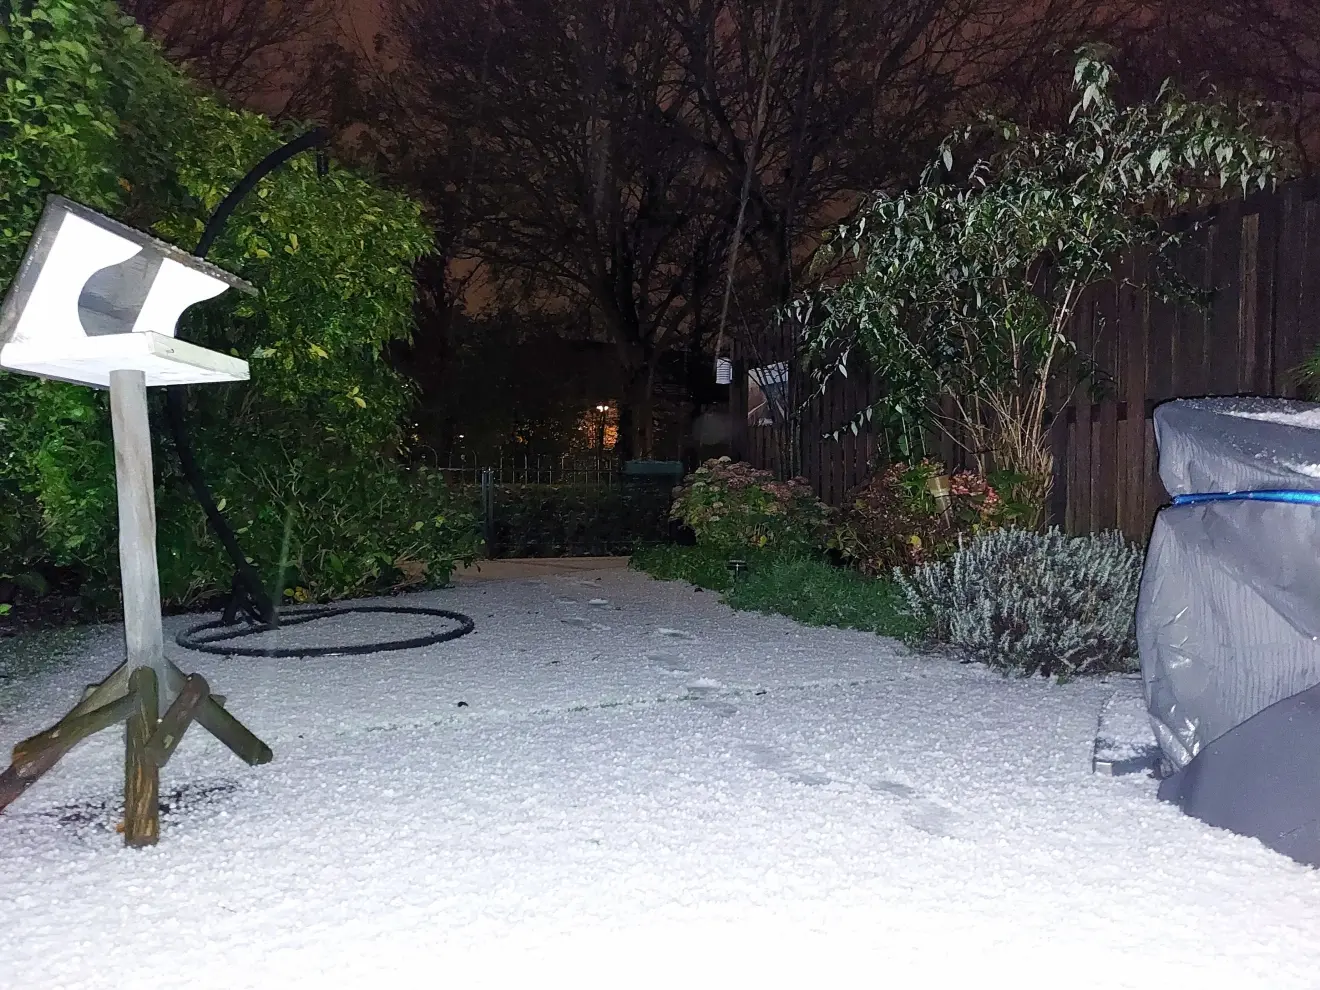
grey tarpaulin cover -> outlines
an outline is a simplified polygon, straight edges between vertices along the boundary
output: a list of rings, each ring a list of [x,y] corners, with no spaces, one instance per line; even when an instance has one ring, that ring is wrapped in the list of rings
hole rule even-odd
[[[1137,632],[1149,712],[1163,756],[1177,772],[1161,785],[1160,795],[1212,824],[1253,836],[1305,862],[1320,863],[1320,755],[1320,696],[1308,690],[1320,682],[1320,506],[1266,501],[1217,501],[1165,507],[1158,515],[1150,538],[1138,607]],[[1216,398],[1172,401],[1159,405],[1154,414],[1161,480],[1171,495],[1258,490],[1320,491],[1320,404],[1278,399]]]

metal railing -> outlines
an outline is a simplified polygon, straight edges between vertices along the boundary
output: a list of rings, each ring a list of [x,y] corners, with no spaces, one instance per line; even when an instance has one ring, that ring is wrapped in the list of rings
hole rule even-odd
[[[612,456],[591,454],[535,455],[508,452],[501,450],[495,456],[454,453],[435,467],[454,485],[480,485],[486,476],[488,483],[499,485],[524,484],[565,485],[610,485],[618,482],[620,475],[619,461]]]

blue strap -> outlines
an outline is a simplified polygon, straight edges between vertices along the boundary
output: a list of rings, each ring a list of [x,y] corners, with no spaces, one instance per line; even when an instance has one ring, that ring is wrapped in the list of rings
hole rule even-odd
[[[1182,505],[1224,501],[1237,501],[1248,500],[1305,504],[1320,504],[1320,491],[1286,490],[1258,490],[1250,491],[1200,493],[1177,495],[1173,497],[1172,505]]]

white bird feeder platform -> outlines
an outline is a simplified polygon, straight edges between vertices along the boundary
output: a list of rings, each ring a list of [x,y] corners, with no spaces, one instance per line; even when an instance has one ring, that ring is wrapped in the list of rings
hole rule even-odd
[[[255,293],[249,284],[177,248],[62,197],[51,196],[0,311],[0,369],[110,390],[115,454],[126,659],[104,682],[89,687],[81,701],[55,726],[14,746],[12,765],[0,775],[0,811],[59,761],[77,742],[102,729],[126,720],[125,843],[132,846],[154,845],[159,835],[159,769],[168,761],[187,727],[195,720],[252,766],[270,761],[271,750],[229,714],[199,675],[186,675],[164,656],[157,555],[152,454],[146,395],[147,387],[248,380],[245,361],[175,339],[176,323],[187,308],[232,288]]]

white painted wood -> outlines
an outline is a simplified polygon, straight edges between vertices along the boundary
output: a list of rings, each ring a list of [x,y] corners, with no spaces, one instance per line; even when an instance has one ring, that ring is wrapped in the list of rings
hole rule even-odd
[[[247,364],[239,359],[174,340],[177,320],[191,305],[217,296],[230,287],[255,292],[243,281],[176,248],[61,197],[50,197],[16,277],[11,281],[0,309],[0,368],[41,377],[106,388],[112,369],[142,370],[148,387],[247,380]]]
[[[134,333],[155,332],[173,337],[178,320],[187,308],[201,301],[217,296],[228,288],[226,283],[204,272],[189,268],[169,258],[164,258],[148,295],[133,327]]]
[[[81,289],[97,271],[126,261],[141,252],[139,245],[82,217],[67,213],[62,216],[57,233],[14,328],[9,342],[47,348],[52,353],[66,352],[79,345],[86,336],[78,311]]]
[[[152,332],[134,332],[82,338],[54,350],[50,346],[13,342],[0,347],[0,366],[9,370],[52,379],[103,388],[109,387],[111,371],[115,369],[134,370],[144,373],[147,387],[171,385],[247,381],[250,370],[246,361],[168,336]]]
[[[161,715],[167,707],[172,693],[168,688],[169,670],[164,654],[157,555],[152,454],[145,376],[141,370],[113,370],[109,376],[112,423],[114,436],[119,527],[119,540],[127,664],[129,671],[148,665],[156,671]]]

